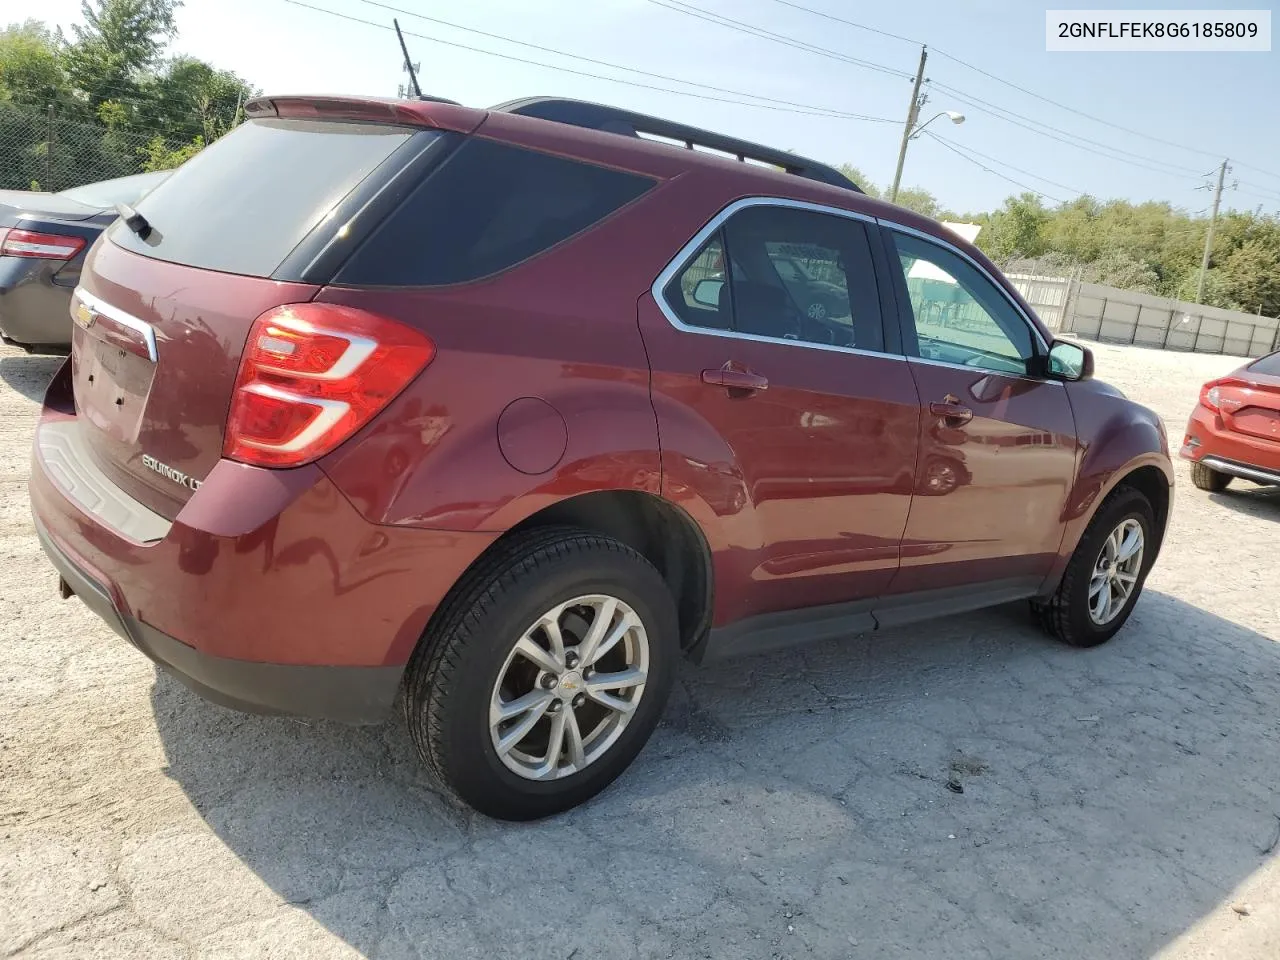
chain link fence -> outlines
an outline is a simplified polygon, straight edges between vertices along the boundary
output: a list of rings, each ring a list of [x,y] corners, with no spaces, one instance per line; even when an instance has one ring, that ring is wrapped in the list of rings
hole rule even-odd
[[[0,101],[0,189],[57,191],[84,184],[142,172],[148,156],[147,146],[157,135],[143,132],[127,132],[102,125],[63,119],[55,108],[40,110]]]

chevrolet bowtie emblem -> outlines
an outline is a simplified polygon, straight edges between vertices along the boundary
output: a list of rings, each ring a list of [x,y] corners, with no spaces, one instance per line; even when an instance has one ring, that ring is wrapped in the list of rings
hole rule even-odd
[[[77,300],[74,307],[73,313],[73,317],[76,323],[84,329],[88,329],[92,327],[96,320],[96,313],[87,305],[81,301]]]

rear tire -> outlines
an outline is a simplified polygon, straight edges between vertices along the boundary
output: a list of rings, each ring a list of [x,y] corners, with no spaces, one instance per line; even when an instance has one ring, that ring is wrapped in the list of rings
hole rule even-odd
[[[1233,478],[1229,475],[1215,470],[1199,462],[1192,462],[1190,468],[1192,483],[1199,489],[1210,492],[1222,492],[1227,488]]]
[[[1050,600],[1032,602],[1033,612],[1041,626],[1052,636],[1073,647],[1093,647],[1108,641],[1126,622],[1144,586],[1146,577],[1155,559],[1159,536],[1156,530],[1153,510],[1145,495],[1134,487],[1122,486],[1111,493],[1098,510],[1079,542],[1070,560],[1058,589]],[[1139,549],[1141,554],[1130,570],[1124,570],[1125,560],[1119,560],[1119,569],[1106,559],[1109,540],[1116,535],[1123,542],[1135,529],[1140,531]],[[1118,569],[1123,576],[1133,575],[1131,587],[1121,602],[1098,613],[1128,583],[1104,576],[1104,570]]]
[[[680,652],[677,615],[673,597],[658,571],[640,554],[618,540],[562,526],[530,531],[503,541],[460,582],[436,614],[407,667],[404,704],[410,735],[422,760],[452,794],[486,815],[507,820],[532,820],[567,810],[600,792],[630,765],[657,725],[672,685]],[[618,636],[611,647],[599,642],[592,649],[590,625],[599,619],[601,635]],[[595,685],[630,670],[629,686],[596,689]],[[528,720],[532,725],[513,742],[509,740]],[[559,645],[549,632],[553,621]]]

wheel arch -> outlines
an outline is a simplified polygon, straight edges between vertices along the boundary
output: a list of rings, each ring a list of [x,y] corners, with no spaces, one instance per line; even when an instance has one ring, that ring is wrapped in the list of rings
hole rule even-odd
[[[714,591],[711,553],[702,529],[684,509],[654,494],[631,488],[587,492],[560,499],[535,511],[510,528],[473,562],[457,583],[465,582],[469,573],[512,538],[538,528],[569,527],[608,536],[630,546],[652,563],[672,591],[678,614],[681,648],[688,651],[705,635],[711,626]]]
[[[1069,501],[1064,536],[1057,561],[1041,588],[1039,596],[1048,597],[1055,592],[1078,544],[1100,507],[1115,490],[1127,485],[1140,491],[1151,504],[1157,526],[1154,547],[1158,556],[1172,508],[1173,488],[1173,469],[1166,453],[1154,451],[1140,454],[1120,466],[1079,479]]]

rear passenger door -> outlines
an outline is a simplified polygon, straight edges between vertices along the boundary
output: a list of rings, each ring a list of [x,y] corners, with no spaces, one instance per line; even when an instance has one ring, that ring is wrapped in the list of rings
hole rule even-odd
[[[918,425],[918,397],[904,358],[886,347],[883,304],[874,264],[885,252],[872,246],[866,222],[849,214],[805,204],[754,198],[731,205],[701,231],[662,274],[640,306],[640,321],[652,369],[652,388],[662,444],[665,494],[700,515],[716,559],[716,621],[725,622],[758,613],[866,598],[884,591],[897,568],[899,548],[911,498]]]

